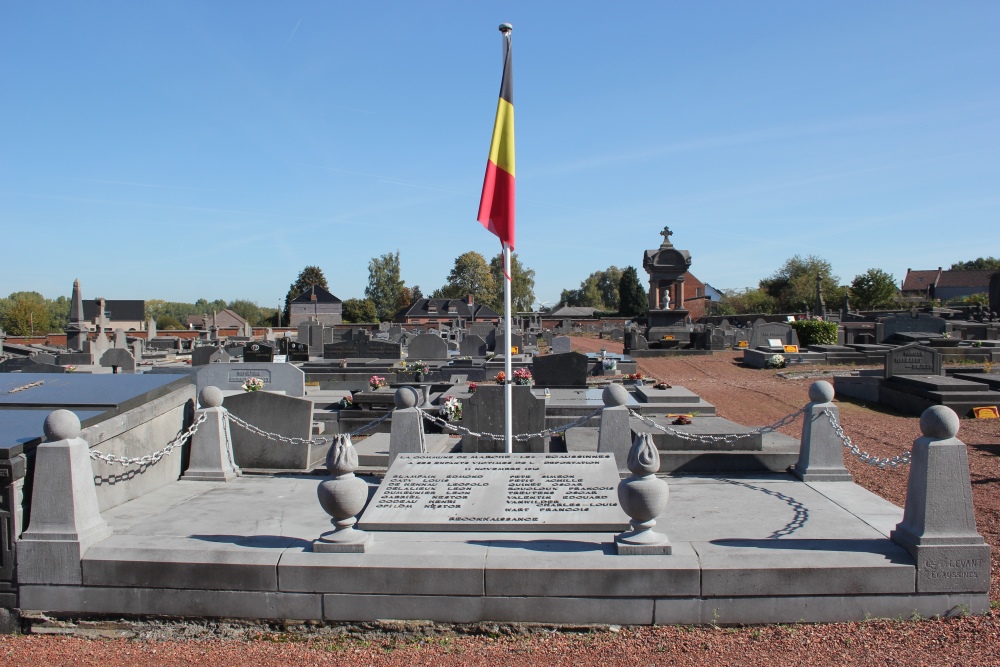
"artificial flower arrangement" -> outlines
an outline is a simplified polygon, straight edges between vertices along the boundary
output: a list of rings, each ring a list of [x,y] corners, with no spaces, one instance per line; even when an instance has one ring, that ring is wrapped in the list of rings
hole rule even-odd
[[[77,366],[73,365],[69,365],[65,367],[66,372],[74,372],[77,370]]]
[[[456,422],[462,420],[462,404],[457,397],[450,396],[444,396],[439,409],[439,415],[450,422]]]
[[[603,368],[605,370],[617,370],[617,358],[604,358],[602,362]]]
[[[494,379],[497,384],[504,384],[505,380],[506,380],[506,376],[504,371],[499,371],[496,375]]]
[[[625,379],[630,380],[640,380],[644,379],[641,371],[636,373],[630,373],[625,375]]]
[[[264,382],[260,378],[252,377],[246,380],[242,385],[242,389],[246,392],[253,392],[262,390],[264,387]]]
[[[347,395],[340,400],[340,408],[345,409],[352,407],[354,403],[353,402],[353,398],[351,395]]]
[[[667,383],[663,382],[658,382],[654,385],[654,389],[663,390],[671,388],[671,385]]]
[[[369,385],[372,391],[378,390],[379,388],[388,387],[388,382],[385,377],[374,375],[369,379]]]
[[[521,385],[531,385],[533,382],[533,378],[531,372],[526,368],[518,368],[513,372],[514,384]]]
[[[671,423],[674,425],[690,425],[692,422],[692,415],[680,414],[682,415],[677,415],[675,419]]]
[[[468,388],[469,393],[475,393],[477,389],[477,383],[474,382],[470,382]]]
[[[407,369],[415,373],[421,373],[426,374],[428,371],[428,364],[421,360],[417,360],[408,365]]]
[[[786,364],[786,360],[784,356],[779,354],[776,354],[768,359],[767,364],[768,368],[783,368]]]

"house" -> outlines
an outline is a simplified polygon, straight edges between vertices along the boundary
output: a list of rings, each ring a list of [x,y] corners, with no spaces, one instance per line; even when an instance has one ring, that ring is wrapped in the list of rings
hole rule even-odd
[[[696,321],[703,317],[712,313],[710,302],[717,302],[721,300],[722,295],[720,291],[701,281],[689,271],[683,274],[684,286],[684,308],[688,310],[692,320]]]
[[[229,309],[224,309],[214,313],[214,321],[219,329],[242,329],[247,321],[237,313]],[[205,330],[210,327],[213,321],[213,315],[193,315],[187,317],[187,324],[190,329]]]
[[[502,316],[488,306],[474,303],[474,298],[470,295],[465,299],[447,299],[443,298],[433,299],[422,298],[396,313],[394,321],[399,323],[410,324],[433,324],[442,323],[451,326],[455,324],[457,320],[464,320],[466,324],[473,322],[489,322],[498,323]]]
[[[343,302],[323,287],[314,284],[292,300],[290,304],[290,327],[296,327],[300,324],[309,320],[316,320],[327,325],[338,325],[342,323]]]
[[[938,299],[943,301],[970,296],[974,294],[988,294],[990,279],[996,270],[944,270],[940,267],[935,270],[913,270],[908,268],[906,276],[903,281],[901,290],[904,297],[916,297],[926,299]]]
[[[97,299],[82,301],[84,321],[96,327],[101,313],[100,303],[104,303],[104,327],[110,329],[122,329],[128,331],[140,331],[145,329],[145,300],[118,300]]]

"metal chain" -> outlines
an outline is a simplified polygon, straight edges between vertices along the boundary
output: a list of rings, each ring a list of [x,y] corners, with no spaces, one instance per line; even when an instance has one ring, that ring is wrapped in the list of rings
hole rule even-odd
[[[771,425],[757,428],[741,434],[713,435],[698,435],[689,433],[658,424],[651,419],[629,409],[630,415],[647,425],[663,432],[672,434],[682,439],[691,441],[717,443],[721,442],[732,444],[739,440],[748,436],[773,432],[784,426],[792,423],[806,410],[803,408],[787,415]]]
[[[505,435],[485,432],[480,433],[452,423],[435,415],[429,413],[418,407],[421,414],[425,419],[453,432],[496,441],[505,441]],[[533,438],[540,437],[544,438],[555,434],[564,432],[569,429],[583,424],[603,411],[599,409],[590,414],[558,427],[544,429],[538,433],[512,435],[512,439],[518,441],[527,441]]]
[[[280,434],[266,431],[253,425],[228,411],[226,411],[226,418],[232,422],[253,433],[269,440],[296,445],[325,445],[331,438],[322,437],[311,439],[284,436]],[[380,424],[392,415],[391,411],[347,434],[351,436],[356,436],[368,431]]]
[[[130,458],[112,455],[96,450],[90,450],[89,455],[92,460],[99,460],[109,464],[114,464],[126,466],[137,466],[144,467],[154,465],[160,460],[171,453],[180,446],[197,431],[199,426],[207,420],[207,414],[203,412],[193,424],[183,433],[175,438],[162,449],[139,458]]]
[[[908,450],[901,455],[896,455],[890,458],[883,459],[869,454],[860,450],[845,433],[833,411],[828,408],[823,411],[828,418],[832,427],[843,443],[844,447],[861,462],[881,469],[894,468],[911,463],[912,453]]]

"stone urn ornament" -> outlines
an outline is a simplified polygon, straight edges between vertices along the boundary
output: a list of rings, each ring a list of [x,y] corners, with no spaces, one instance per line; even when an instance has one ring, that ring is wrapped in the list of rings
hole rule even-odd
[[[618,495],[620,506],[629,517],[631,529],[614,537],[619,555],[668,555],[672,553],[672,547],[666,535],[653,530],[657,518],[665,509],[668,501],[669,489],[667,482],[655,476],[660,464],[659,454],[650,433],[641,433],[636,436],[628,455],[627,466],[632,475],[618,483]]]
[[[353,474],[358,465],[358,454],[352,443],[349,435],[340,434],[327,454],[326,463],[331,477],[320,484],[317,490],[319,502],[324,511],[331,516],[334,530],[323,534],[313,544],[313,551],[324,553],[362,553],[373,543],[373,535],[355,528],[357,516],[364,508],[368,499],[368,484]]]

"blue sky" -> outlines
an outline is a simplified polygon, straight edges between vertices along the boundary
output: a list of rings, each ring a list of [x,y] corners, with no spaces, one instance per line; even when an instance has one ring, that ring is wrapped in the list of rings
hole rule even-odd
[[[658,246],[663,225],[674,229],[673,243],[692,252],[694,275],[718,288],[751,286],[796,254],[822,256],[845,282],[873,266],[903,278],[907,268],[933,268],[1000,251],[1000,3],[993,2],[435,2],[94,2],[82,3],[4,3],[0,8],[0,222],[4,235],[0,294],[34,289],[51,298],[68,293],[79,276],[86,298],[251,299],[273,307],[305,265],[319,264],[339,298],[363,297],[370,258],[400,250],[403,279],[428,293],[443,284],[456,256],[471,249],[492,257],[500,244],[475,221],[501,75],[499,22],[513,23],[518,202],[517,255],[536,272],[536,297],[549,304],[592,272],[612,265],[640,267],[643,250]]]

